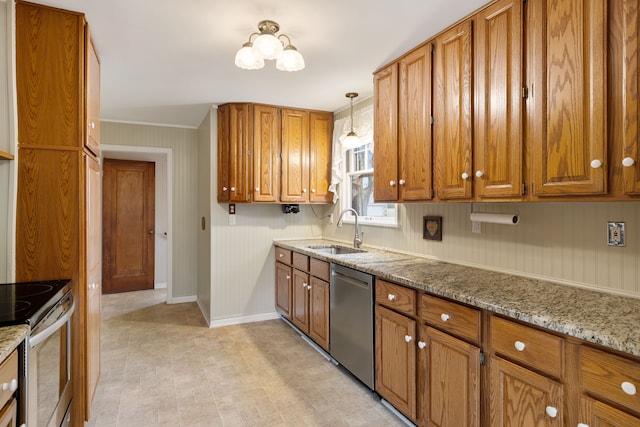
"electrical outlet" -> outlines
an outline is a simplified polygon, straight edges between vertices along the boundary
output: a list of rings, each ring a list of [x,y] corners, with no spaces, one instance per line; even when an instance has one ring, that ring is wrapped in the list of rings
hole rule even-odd
[[[608,238],[608,246],[625,246],[625,222],[608,222],[607,232]]]
[[[329,224],[333,224],[334,222],[334,214],[330,214],[328,218],[328,220]]]
[[[478,221],[472,221],[472,233],[481,233],[481,225],[482,223]]]

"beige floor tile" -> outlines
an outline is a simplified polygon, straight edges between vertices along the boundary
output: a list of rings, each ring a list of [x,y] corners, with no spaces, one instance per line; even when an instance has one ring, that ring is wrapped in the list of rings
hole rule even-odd
[[[294,330],[280,320],[208,329],[195,303],[167,305],[164,290],[155,290],[103,296],[102,323],[102,374],[87,427],[226,427],[385,426],[403,426],[402,422],[380,404],[374,394],[343,370],[325,359],[304,342]]]

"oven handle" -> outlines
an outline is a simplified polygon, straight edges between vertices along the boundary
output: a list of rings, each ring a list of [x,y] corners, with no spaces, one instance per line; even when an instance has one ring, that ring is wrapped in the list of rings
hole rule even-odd
[[[64,324],[69,320],[74,311],[75,307],[75,298],[69,310],[67,311],[58,319],[51,325],[35,335],[29,337],[29,346],[33,348],[40,344],[52,335]]]

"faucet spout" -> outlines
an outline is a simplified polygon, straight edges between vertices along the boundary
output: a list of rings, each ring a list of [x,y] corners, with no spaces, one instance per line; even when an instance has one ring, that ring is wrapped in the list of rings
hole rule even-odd
[[[342,227],[343,221],[343,215],[348,212],[350,212],[354,215],[355,219],[355,227],[354,244],[354,248],[359,248],[362,243],[362,239],[361,235],[359,231],[358,220],[358,215],[357,211],[351,208],[348,208],[341,211],[337,224],[338,227]]]

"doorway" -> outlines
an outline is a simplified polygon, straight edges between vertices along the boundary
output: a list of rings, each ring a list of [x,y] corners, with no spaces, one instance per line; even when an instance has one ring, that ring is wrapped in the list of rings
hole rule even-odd
[[[103,167],[103,293],[114,293],[154,289],[155,216],[155,163],[142,161],[105,159]]]

